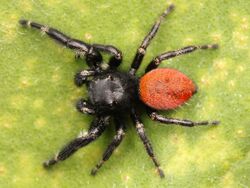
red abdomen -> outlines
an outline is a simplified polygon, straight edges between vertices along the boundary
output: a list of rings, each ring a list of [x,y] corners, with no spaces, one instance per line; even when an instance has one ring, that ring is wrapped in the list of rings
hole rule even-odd
[[[145,74],[140,80],[139,89],[140,99],[147,105],[153,108],[158,110],[162,110],[173,109],[181,105],[187,101],[196,91],[196,87],[192,80],[182,73],[177,70],[173,69],[163,68],[157,68]]]

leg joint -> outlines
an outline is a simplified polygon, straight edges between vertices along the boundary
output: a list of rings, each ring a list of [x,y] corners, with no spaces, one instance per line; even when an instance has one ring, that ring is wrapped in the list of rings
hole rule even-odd
[[[157,118],[157,113],[155,112],[153,112],[149,115],[152,120],[156,120]]]
[[[139,48],[138,49],[138,53],[145,55],[146,51],[146,49],[142,47],[141,47]]]

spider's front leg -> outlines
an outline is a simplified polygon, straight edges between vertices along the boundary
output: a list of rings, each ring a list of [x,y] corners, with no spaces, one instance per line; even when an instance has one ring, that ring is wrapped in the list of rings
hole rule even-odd
[[[77,39],[74,39],[61,32],[54,28],[49,27],[29,20],[27,20],[21,19],[23,20],[19,20],[19,22],[22,26],[31,27],[39,30],[46,34],[51,38],[55,40],[55,41],[68,48],[74,50],[77,55],[78,56],[82,56],[86,57],[86,61],[89,67],[95,68],[100,66],[98,65],[103,62],[102,61],[102,57],[99,51],[97,50],[91,45]]]
[[[104,117],[98,117],[93,121],[87,134],[81,134],[70,142],[64,147],[60,150],[58,154],[57,154],[52,158],[48,160],[43,163],[44,167],[49,167],[55,164],[60,161],[62,161],[68,158],[69,157],[79,149],[87,145],[98,138],[104,131],[106,127],[109,122],[110,116],[106,116]]]
[[[43,34],[44,33],[48,35],[48,36],[64,46],[71,49],[75,51],[76,55],[75,54],[75,58],[86,57],[86,61],[89,66],[90,67],[95,68],[99,67],[99,64],[102,63],[102,57],[99,51],[101,51],[109,54],[112,56],[109,61],[109,64],[110,68],[114,68],[119,66],[122,60],[122,54],[120,50],[112,45],[93,44],[89,44],[77,39],[74,39],[55,29],[29,20],[23,20],[23,19],[18,22],[23,26],[31,27],[33,28],[41,30]]]

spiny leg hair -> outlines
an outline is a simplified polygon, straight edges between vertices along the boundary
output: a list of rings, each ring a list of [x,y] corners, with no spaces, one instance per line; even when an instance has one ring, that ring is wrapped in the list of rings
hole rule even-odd
[[[140,138],[144,145],[148,155],[150,156],[157,170],[157,171],[161,178],[163,178],[165,177],[164,173],[160,167],[160,165],[154,154],[153,149],[150,142],[145,133],[144,125],[143,124],[136,112],[135,109],[132,109],[131,117],[135,125],[136,129],[137,132]]]
[[[103,133],[109,121],[110,116],[105,116],[107,117],[99,117],[94,120],[91,124],[90,128],[87,134],[85,135],[81,134],[70,142],[64,147],[60,150],[58,154],[57,154],[52,158],[48,160],[43,163],[44,167],[49,167],[55,164],[60,161],[62,161],[68,158],[69,157],[79,149],[82,147],[86,146],[86,145],[95,140]]]
[[[150,31],[144,39],[141,44],[137,51],[137,52],[131,65],[130,71],[129,72],[134,75],[139,68],[144,56],[146,52],[147,48],[152,40],[156,34],[161,24],[161,23],[166,16],[174,9],[174,5],[172,3],[161,15],[152,27]]]
[[[203,50],[206,49],[217,49],[218,47],[218,45],[216,44],[210,44],[210,45],[192,46],[188,46],[181,49],[175,51],[171,51],[161,54],[153,59],[147,67],[145,71],[145,72],[149,72],[149,71],[158,67],[163,60],[165,60],[178,56],[189,53],[193,52],[199,49]]]
[[[109,159],[113,152],[120,144],[124,137],[125,133],[125,126],[122,121],[122,119],[115,118],[116,128],[116,134],[113,139],[112,141],[107,148],[103,154],[102,158],[96,166],[92,169],[91,173],[92,175],[96,175],[97,172],[105,162],[106,161]]]

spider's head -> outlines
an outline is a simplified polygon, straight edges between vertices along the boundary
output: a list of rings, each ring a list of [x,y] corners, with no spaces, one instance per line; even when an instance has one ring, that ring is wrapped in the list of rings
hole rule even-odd
[[[88,87],[89,99],[90,103],[94,106],[96,112],[100,114],[104,114],[117,113],[123,112],[131,107],[133,101],[135,101],[136,95],[137,85],[137,81],[133,78],[131,78],[128,74],[115,71],[111,71],[104,74],[97,75],[89,82]]]

